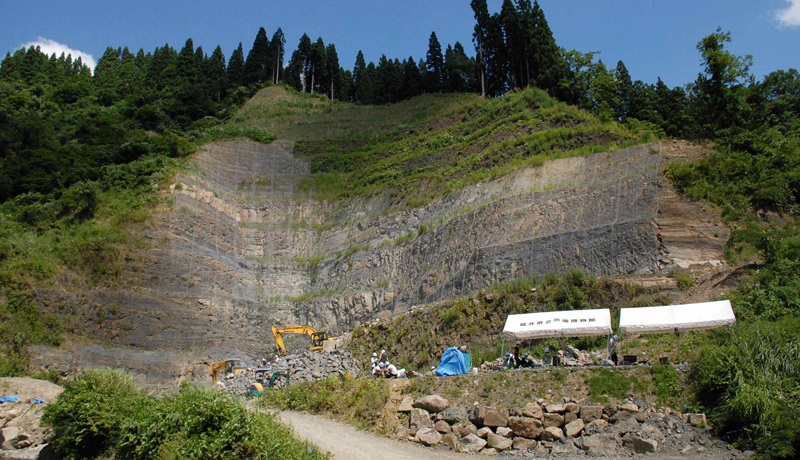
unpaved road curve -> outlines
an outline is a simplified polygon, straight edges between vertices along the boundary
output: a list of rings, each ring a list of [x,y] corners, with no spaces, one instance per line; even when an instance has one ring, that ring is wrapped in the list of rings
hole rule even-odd
[[[324,450],[333,454],[335,459],[342,460],[416,460],[420,459],[443,460],[465,460],[464,454],[440,451],[423,447],[415,444],[377,437],[360,431],[350,426],[335,422],[323,417],[288,411],[281,411],[280,416],[283,421],[293,426],[298,437],[305,439]]]
[[[288,411],[280,411],[279,415],[285,423],[292,425],[298,437],[305,439],[333,455],[336,460],[467,460],[475,456],[427,448],[416,444],[377,437],[360,431],[348,425],[342,424],[323,417]],[[724,459],[730,458],[727,456],[686,456],[682,457],[651,455],[642,458],[646,460]],[[594,457],[593,460],[618,460],[624,457]],[[587,456],[582,455],[573,458],[586,460]],[[570,456],[558,456],[562,460],[569,460]]]

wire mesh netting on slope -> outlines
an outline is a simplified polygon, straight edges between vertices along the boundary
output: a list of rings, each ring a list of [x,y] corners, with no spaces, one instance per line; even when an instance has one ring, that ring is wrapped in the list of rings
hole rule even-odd
[[[307,321],[343,331],[380,313],[469,293],[505,281],[580,268],[597,275],[652,272],[657,270],[659,246],[655,221],[658,208],[657,173],[661,158],[660,143],[568,160],[569,168],[556,174],[540,174],[533,182],[508,188],[509,178],[500,193],[490,192],[492,184],[472,186],[422,207],[387,216],[388,194],[327,203],[312,199],[309,190],[300,190],[296,185],[310,173],[307,162],[294,158],[290,141],[264,145],[246,141],[234,141],[209,145],[197,157],[194,168],[178,177],[157,276],[160,296],[206,299],[230,310],[233,318],[262,323]]]

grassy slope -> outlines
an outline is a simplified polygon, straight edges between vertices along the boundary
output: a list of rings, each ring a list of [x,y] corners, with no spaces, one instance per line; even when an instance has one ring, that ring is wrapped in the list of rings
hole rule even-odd
[[[390,189],[396,198],[394,209],[419,206],[477,181],[500,177],[524,166],[540,164],[549,159],[601,152],[654,140],[653,134],[601,120],[587,113],[558,102],[537,89],[529,89],[494,100],[483,100],[471,95],[425,95],[398,104],[374,107],[330,102],[317,97],[292,93],[280,87],[273,87],[262,91],[240,110],[232,122],[258,126],[281,137],[298,141],[295,152],[310,161],[313,176],[300,187],[314,189],[319,199],[334,199],[357,195],[369,195]]]
[[[360,326],[353,331],[350,349],[364,363],[375,350],[384,349],[389,351],[391,360],[404,367],[424,371],[437,364],[442,351],[448,347],[464,344],[471,345],[474,366],[480,365],[483,361],[495,359],[500,356],[501,339],[499,333],[507,315],[527,312],[610,307],[616,313],[619,308],[652,305],[667,301],[658,291],[588,276],[578,270],[560,275],[551,275],[540,281],[525,279],[497,286],[489,292],[482,292],[471,296],[448,300],[434,306],[402,315],[374,325]],[[521,343],[521,348],[539,357],[546,346],[561,348],[557,340],[538,340]],[[571,343],[581,349],[605,349],[605,337],[570,339],[566,343]],[[670,356],[671,348],[653,344],[648,349]],[[507,343],[508,352],[515,344]]]

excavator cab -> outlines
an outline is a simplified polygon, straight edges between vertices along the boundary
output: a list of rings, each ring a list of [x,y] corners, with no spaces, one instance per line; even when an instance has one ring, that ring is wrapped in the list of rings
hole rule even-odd
[[[311,351],[318,351],[323,349],[323,343],[328,340],[328,336],[326,331],[319,331],[311,334]]]
[[[216,362],[211,365],[212,384],[216,384],[218,378],[218,374],[220,371],[224,371],[224,375],[233,374],[235,375],[240,373],[246,369],[246,368],[241,365],[241,359],[227,359],[227,360]]]

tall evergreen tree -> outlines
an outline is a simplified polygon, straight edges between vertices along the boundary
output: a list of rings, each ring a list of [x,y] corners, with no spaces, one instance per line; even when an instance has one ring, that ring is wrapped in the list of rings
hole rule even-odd
[[[286,40],[281,28],[278,28],[272,38],[270,45],[270,62],[272,63],[272,67],[270,70],[270,77],[276,85],[282,78],[284,56],[285,54],[285,46]]]
[[[532,39],[532,45],[535,50],[533,62],[531,64],[533,77],[537,86],[554,94],[558,91],[560,79],[562,78],[563,63],[560,50],[556,43],[543,11],[536,0],[534,0],[533,15],[535,22],[534,35]]]
[[[312,63],[311,62],[312,49],[313,45],[309,36],[304,33],[300,40],[298,47],[298,56],[301,73],[300,72],[301,91],[306,92],[310,90],[311,80],[310,76]]]
[[[480,80],[482,97],[487,96],[487,64],[488,56],[484,51],[488,38],[488,33],[490,17],[486,0],[471,0],[471,7],[473,10],[476,22],[473,32],[473,41],[477,54],[476,58]]]
[[[426,68],[428,72],[428,76],[427,91],[434,93],[442,93],[444,89],[444,78],[445,74],[444,59],[442,52],[441,46],[436,36],[435,32],[432,32],[429,41],[429,47],[426,56]]]
[[[326,58],[325,53],[326,49],[323,41],[320,36],[317,41],[312,45],[309,56],[311,81],[310,82],[310,93],[318,92],[320,92],[319,86],[324,93],[327,82],[323,81],[323,77],[325,69]]]
[[[206,69],[206,73],[209,84],[209,89],[214,100],[216,101],[220,101],[224,95],[227,87],[226,74],[226,67],[224,54],[220,46],[218,45],[207,62]]]
[[[625,121],[628,117],[630,109],[633,86],[631,77],[624,63],[620,60],[617,65],[615,72],[615,77],[618,94],[619,105],[615,109],[615,113],[618,120]]]
[[[359,88],[361,84],[366,71],[366,62],[363,53],[360,49],[357,55],[352,74],[353,76],[353,83],[351,88],[352,92],[352,97],[351,97],[354,101],[358,100],[357,94]]]
[[[342,85],[341,80],[340,67],[338,55],[334,44],[330,43],[327,47],[325,53],[325,61],[324,78],[327,83],[326,88],[326,93],[331,100],[335,100],[341,90]]]
[[[267,66],[270,55],[270,44],[265,29],[261,27],[256,36],[253,46],[249,52],[245,62],[244,81],[247,84],[260,84],[271,80]]]
[[[422,89],[423,83],[417,63],[411,55],[404,63],[403,73],[402,96],[405,100],[411,98],[420,94]]]
[[[228,63],[227,72],[227,77],[228,85],[232,88],[240,86],[244,83],[245,67],[242,43],[240,41],[238,48],[232,53]]]

